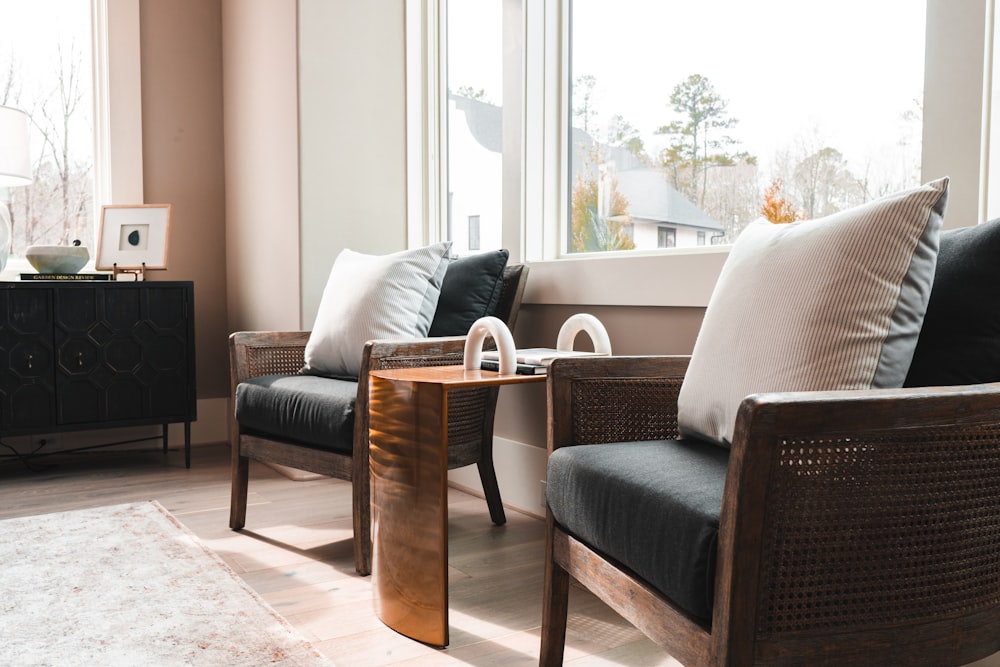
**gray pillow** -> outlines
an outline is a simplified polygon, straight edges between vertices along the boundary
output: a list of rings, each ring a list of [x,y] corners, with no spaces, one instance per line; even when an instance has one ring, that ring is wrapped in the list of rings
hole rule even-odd
[[[678,400],[678,422],[682,434],[730,446],[739,405],[747,395],[763,392],[901,387],[909,367],[927,305],[936,262],[940,228],[947,201],[947,177],[821,219],[778,225],[762,219],[750,224],[735,242],[711,297]]]
[[[331,270],[305,351],[305,373],[338,377],[357,377],[360,372],[363,347],[368,340],[383,338],[410,339],[426,336],[438,301],[443,277],[447,268],[450,243],[439,243],[428,246],[381,256],[367,255],[345,249],[338,256]]]

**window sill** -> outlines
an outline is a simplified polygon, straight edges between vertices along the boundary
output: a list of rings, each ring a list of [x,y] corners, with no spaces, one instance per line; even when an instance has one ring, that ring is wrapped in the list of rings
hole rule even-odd
[[[728,247],[714,248],[682,249],[647,254],[621,253],[575,257],[530,263],[530,277],[526,284],[524,302],[529,304],[685,307],[706,307],[728,253]]]

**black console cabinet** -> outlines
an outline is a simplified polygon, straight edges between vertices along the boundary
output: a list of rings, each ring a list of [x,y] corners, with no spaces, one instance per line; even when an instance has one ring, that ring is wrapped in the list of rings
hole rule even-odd
[[[190,423],[196,419],[193,284],[189,282],[25,281],[0,283],[0,436],[34,434],[125,426],[157,424],[163,425],[163,446],[167,447],[167,424],[184,422],[186,466],[190,467]]]

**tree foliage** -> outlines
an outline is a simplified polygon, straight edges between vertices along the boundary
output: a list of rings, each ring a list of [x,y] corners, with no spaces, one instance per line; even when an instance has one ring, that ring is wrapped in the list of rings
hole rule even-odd
[[[595,166],[603,163],[599,150],[595,148],[588,155],[584,168],[576,174],[572,191],[570,252],[587,252],[635,249],[635,244],[629,233],[629,202],[618,188],[618,180],[613,170]]]
[[[671,110],[681,118],[660,127],[655,133],[669,136],[669,145],[660,153],[660,162],[670,176],[674,187],[700,206],[704,206],[709,170],[713,167],[755,162],[754,158],[745,152],[736,150],[740,143],[725,132],[736,127],[738,120],[728,114],[728,102],[717,92],[709,79],[699,74],[693,74],[674,87],[670,100]]]
[[[596,85],[596,78],[592,75],[582,75],[574,81],[572,93],[573,105],[573,116],[578,119],[584,132],[588,134],[592,132],[591,124],[597,114],[593,98]]]
[[[825,146],[808,154],[797,162],[792,173],[792,184],[806,216],[813,218],[821,217],[861,203],[866,199],[858,178],[849,169],[846,160],[840,151],[828,146]]]
[[[491,103],[485,89],[480,88],[476,89],[468,85],[458,86],[455,92],[455,96],[464,97],[470,99],[487,103]]]
[[[624,148],[642,162],[647,164],[648,160],[645,155],[645,146],[639,131],[620,115],[615,114],[611,118],[608,129],[608,144],[612,146],[618,146]]]
[[[82,156],[74,152],[73,147],[80,143],[79,135],[90,131],[88,122],[81,122],[87,115],[81,78],[86,72],[81,54],[75,44],[69,43],[66,55],[60,47],[57,56],[55,70],[50,77],[44,77],[48,87],[25,88],[24,84],[38,84],[38,81],[22,81],[13,61],[0,72],[0,91],[4,102],[22,109],[29,114],[33,128],[33,184],[11,189],[12,250],[19,255],[28,246],[36,244],[66,244],[78,238],[86,245],[93,245],[93,160],[90,154]]]
[[[775,178],[764,191],[764,200],[759,213],[766,219],[775,224],[783,224],[805,219],[803,213],[795,208],[792,202],[782,195],[783,179]]]

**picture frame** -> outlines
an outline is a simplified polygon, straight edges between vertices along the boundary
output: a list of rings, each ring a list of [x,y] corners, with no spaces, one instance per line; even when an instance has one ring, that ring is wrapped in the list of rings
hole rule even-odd
[[[167,269],[167,264],[172,206],[168,204],[141,204],[137,205],[102,205],[95,264],[96,270],[111,270],[115,272],[143,273],[147,270]]]

